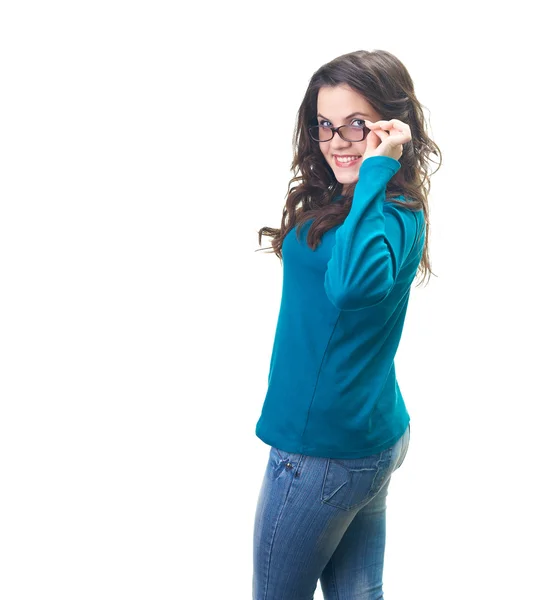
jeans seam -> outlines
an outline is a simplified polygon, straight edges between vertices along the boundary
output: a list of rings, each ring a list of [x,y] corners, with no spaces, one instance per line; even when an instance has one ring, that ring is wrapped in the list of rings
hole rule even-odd
[[[266,600],[268,592],[269,586],[270,567],[272,560],[273,549],[276,533],[282,517],[283,511],[287,503],[287,495],[279,513],[274,528],[270,542],[268,557],[266,566],[265,579],[265,587],[262,600]]]
[[[293,484],[293,480],[291,480],[286,493],[285,498],[282,504],[280,511],[276,520],[274,526],[271,539],[266,567],[265,580],[265,588],[262,600],[266,600],[268,592],[269,587],[269,583],[270,567],[272,560],[273,549],[275,537],[282,518],[283,512],[288,502],[289,495]],[[279,455],[279,451],[275,448],[278,453]]]
[[[333,561],[331,559],[331,565],[332,577],[333,587],[334,597],[330,600],[339,600],[340,597],[339,594],[337,587],[335,571],[335,567]]]
[[[332,564],[333,577],[335,594],[336,594],[335,599],[335,600],[339,600],[340,597],[337,584],[335,568],[334,564]]]

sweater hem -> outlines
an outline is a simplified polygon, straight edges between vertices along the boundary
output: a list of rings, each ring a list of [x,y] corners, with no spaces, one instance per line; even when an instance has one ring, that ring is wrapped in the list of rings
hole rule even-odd
[[[347,451],[340,448],[323,448],[306,446],[297,442],[291,442],[282,440],[277,437],[266,435],[256,431],[256,436],[267,445],[289,453],[326,458],[348,459],[357,458],[362,458],[378,454],[396,444],[399,439],[403,436],[410,423],[410,418],[401,432],[385,441],[374,446],[360,449]]]

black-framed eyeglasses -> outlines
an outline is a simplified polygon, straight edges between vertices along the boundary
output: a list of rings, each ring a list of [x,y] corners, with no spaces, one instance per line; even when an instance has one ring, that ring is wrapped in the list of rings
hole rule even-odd
[[[312,126],[308,128],[309,135],[314,141],[321,142],[331,141],[337,132],[344,141],[353,142],[363,141],[370,131],[367,127],[363,126],[347,125],[343,125],[338,127],[316,126]]]

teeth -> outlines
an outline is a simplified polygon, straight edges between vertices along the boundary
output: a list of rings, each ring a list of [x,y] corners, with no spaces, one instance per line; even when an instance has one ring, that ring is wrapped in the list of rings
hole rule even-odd
[[[356,156],[352,157],[337,157],[335,158],[339,161],[337,162],[350,162],[359,158],[359,156]]]

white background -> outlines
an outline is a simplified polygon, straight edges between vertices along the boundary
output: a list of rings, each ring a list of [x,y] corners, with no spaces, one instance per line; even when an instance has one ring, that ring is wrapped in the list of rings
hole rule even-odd
[[[338,55],[358,49],[391,51],[407,65],[445,159],[432,181],[430,250],[434,274],[428,286],[414,289],[396,362],[400,384],[412,419],[412,439],[404,467],[391,479],[384,589],[387,600],[502,599],[532,596],[535,558],[535,291],[535,173],[534,30],[520,3],[336,2],[209,3],[145,2],[27,2],[3,1],[0,13],[0,594],[1,600],[251,598],[252,534],[255,506],[269,450],[253,433],[263,403],[281,289],[281,265],[274,255],[257,251],[257,230],[264,225],[279,227],[290,172],[292,132],[298,107],[313,71]]]

